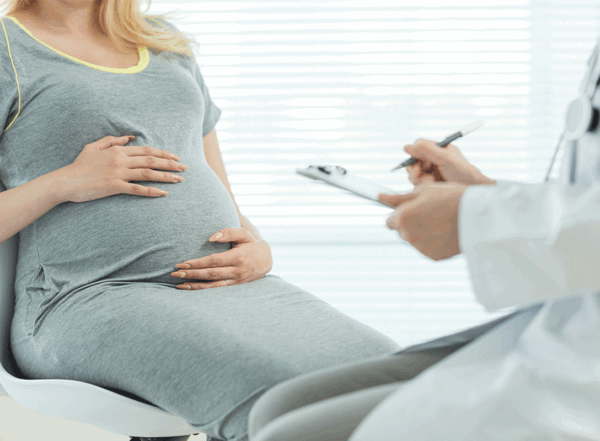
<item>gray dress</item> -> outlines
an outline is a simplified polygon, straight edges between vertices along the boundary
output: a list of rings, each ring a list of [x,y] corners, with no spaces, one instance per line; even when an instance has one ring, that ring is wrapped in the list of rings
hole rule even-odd
[[[0,179],[8,190],[72,163],[85,145],[106,136],[136,135],[136,139],[128,145],[148,145],[175,153],[189,169],[181,173],[187,180],[176,184],[143,181],[137,183],[168,190],[169,196],[153,198],[122,194],[84,203],[62,203],[21,231],[15,286],[16,302],[10,342],[19,368],[29,378],[60,378],[78,380],[131,393],[186,419],[192,428],[222,440],[246,440],[249,408],[265,390],[282,381],[315,370],[392,353],[400,349],[391,339],[343,314],[315,296],[271,274],[252,283],[188,292],[174,287],[182,281],[170,275],[177,263],[228,250],[229,244],[208,243],[209,236],[225,227],[240,227],[236,209],[226,189],[206,162],[202,139],[218,122],[220,111],[211,100],[195,60],[187,56],[141,48],[139,65],[128,69],[105,68],[77,60],[42,43],[13,18],[1,17],[0,54]],[[164,25],[175,30],[173,24],[163,20]]]

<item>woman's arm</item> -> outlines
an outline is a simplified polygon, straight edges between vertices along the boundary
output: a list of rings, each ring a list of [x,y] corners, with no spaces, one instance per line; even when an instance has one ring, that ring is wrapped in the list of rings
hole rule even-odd
[[[208,163],[211,168],[217,175],[223,183],[230,195],[235,205],[240,221],[241,226],[251,232],[252,235],[258,240],[263,240],[258,230],[246,217],[242,215],[236,202],[229,183],[217,140],[216,130],[213,130],[203,138],[203,144],[206,158]]]
[[[19,232],[43,215],[58,205],[65,201],[60,191],[60,179],[57,171],[54,171],[11,189],[0,192],[0,244]]]
[[[109,147],[125,145],[130,140],[128,136],[115,137],[107,136],[95,142],[86,145],[74,163],[43,175],[6,191],[3,184],[0,193],[0,243],[17,234],[56,206],[66,202],[84,202],[109,196],[113,194],[127,193],[150,197],[159,197],[158,189],[154,189],[136,186],[143,190],[126,188],[122,179],[128,169],[124,167],[115,171],[110,165],[110,160],[104,159],[115,154],[116,150],[109,150]],[[158,157],[167,158],[169,153],[155,149]],[[104,184],[99,184],[103,179],[110,180],[112,189],[108,189]],[[112,182],[118,179],[121,184],[113,186]],[[172,165],[178,164],[173,160],[169,160]],[[167,170],[163,165],[162,170]],[[95,172],[89,172],[93,168]],[[80,178],[85,175],[85,179]]]

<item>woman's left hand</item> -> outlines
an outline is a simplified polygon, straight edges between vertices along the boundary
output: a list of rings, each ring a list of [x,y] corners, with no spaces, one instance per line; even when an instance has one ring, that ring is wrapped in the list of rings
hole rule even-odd
[[[172,276],[187,279],[203,280],[203,282],[188,282],[175,286],[180,289],[203,289],[247,283],[262,278],[271,270],[273,262],[270,247],[266,241],[256,239],[246,228],[225,228],[210,236],[209,241],[223,242],[231,242],[233,247],[229,250],[177,264],[178,271],[171,273]],[[189,269],[184,266],[189,264]]]

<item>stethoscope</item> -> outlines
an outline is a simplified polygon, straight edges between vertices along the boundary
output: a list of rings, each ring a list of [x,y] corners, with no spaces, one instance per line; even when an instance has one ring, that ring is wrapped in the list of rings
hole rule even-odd
[[[582,82],[578,96],[569,104],[566,114],[565,127],[558,142],[545,178],[546,183],[549,179],[553,165],[557,154],[563,141],[572,142],[571,159],[570,182],[573,183],[575,179],[575,175],[577,154],[577,140],[581,138],[586,132],[592,132],[597,129],[600,117],[600,112],[593,104],[594,98],[598,85],[600,85],[600,64],[599,60],[600,42],[599,38],[591,56],[588,61],[588,69]]]

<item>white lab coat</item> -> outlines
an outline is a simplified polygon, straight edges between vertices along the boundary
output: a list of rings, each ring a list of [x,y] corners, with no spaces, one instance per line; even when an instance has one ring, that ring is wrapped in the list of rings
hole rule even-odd
[[[476,297],[489,311],[507,307],[521,307],[544,302],[542,309],[507,321],[408,382],[374,409],[355,430],[349,441],[500,441],[567,441],[600,440],[600,135],[586,134],[580,141],[577,151],[576,183],[569,184],[572,145],[567,145],[559,180],[551,183],[531,184],[499,182],[497,186],[472,186],[464,192],[459,209],[459,245],[467,260]]]

